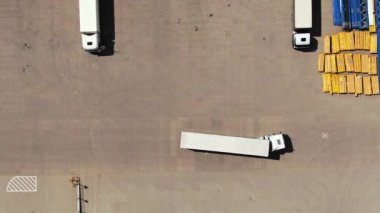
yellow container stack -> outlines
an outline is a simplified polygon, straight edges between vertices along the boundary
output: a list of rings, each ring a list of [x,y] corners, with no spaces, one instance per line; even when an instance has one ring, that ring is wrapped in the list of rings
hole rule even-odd
[[[355,95],[358,96],[359,94],[363,94],[363,89],[362,76],[355,76]]]
[[[324,73],[323,75],[322,73],[323,81],[323,92],[327,93],[331,93],[332,89],[331,82],[331,74],[328,74]]]
[[[354,68],[354,72],[356,73],[360,73],[361,71],[361,55],[357,54],[354,54],[353,56]]]
[[[331,53],[331,40],[330,36],[326,35],[324,38],[324,53],[329,53],[327,54]]]
[[[362,94],[369,95],[377,95],[380,93],[379,88],[377,58],[377,36],[373,28],[372,31],[363,31],[341,32],[329,36],[329,35],[324,36],[324,52],[318,55],[318,72],[322,73],[323,92],[333,94],[354,94],[357,96]],[[356,53],[348,52],[348,51],[360,51]],[[369,51],[369,53],[363,53],[363,51]]]
[[[345,67],[344,55],[342,54],[338,54],[336,55],[337,63],[337,67],[338,73],[346,72],[344,71],[346,70]]]
[[[324,70],[325,62],[324,57],[326,56],[322,53],[320,53],[318,57],[318,70],[319,72],[323,72]]]
[[[352,54],[344,54],[345,62],[346,71],[349,72],[353,72],[354,70],[354,64]]]
[[[355,75],[348,75],[346,76],[347,78],[347,92],[350,94],[354,94],[355,92]]]
[[[377,66],[378,68],[377,63],[377,55],[372,55],[374,56],[370,56],[369,70],[368,74],[377,75],[378,73]]]
[[[362,73],[369,73],[370,61],[370,56],[366,55],[361,55],[361,63]]]
[[[371,33],[370,38],[370,53],[375,53],[373,54],[377,53],[377,37],[376,33]]]
[[[364,76],[363,78],[364,94],[367,95],[372,95],[372,88],[371,81],[371,77],[368,76]]]
[[[377,76],[371,76],[371,79],[372,91],[374,95],[378,95],[380,91],[379,90],[379,80]]]
[[[336,34],[331,37],[331,41],[332,53],[339,53],[340,51],[339,36],[340,35]]]

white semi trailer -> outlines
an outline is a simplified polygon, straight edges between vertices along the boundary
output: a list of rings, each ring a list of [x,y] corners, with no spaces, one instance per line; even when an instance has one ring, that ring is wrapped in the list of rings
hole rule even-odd
[[[100,35],[99,12],[99,5],[98,0],[79,0],[80,23],[80,29],[82,40],[82,46],[84,50],[91,52],[98,52],[100,49]]]
[[[237,137],[209,134],[189,132],[182,132],[181,137],[180,148],[185,149],[198,150],[205,151],[226,153],[246,155],[265,157],[269,157],[269,153],[279,150],[285,149],[285,143],[284,138],[282,134],[278,134],[265,136],[258,139]]]
[[[294,0],[293,5],[294,3],[294,18],[293,37],[292,41],[294,50],[295,49],[303,49],[310,48],[311,44],[311,40],[312,18],[312,0]]]

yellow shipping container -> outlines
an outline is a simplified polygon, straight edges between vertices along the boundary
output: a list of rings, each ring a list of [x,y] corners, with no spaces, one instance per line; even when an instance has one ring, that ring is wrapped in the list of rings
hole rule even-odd
[[[339,85],[340,87],[339,80],[339,75],[334,74],[332,75],[331,76],[331,80],[332,92],[333,94],[337,94],[341,92],[340,91]]]
[[[338,34],[334,34],[336,35],[332,35],[331,39],[332,53],[336,53],[340,52],[339,39],[339,38]]]
[[[365,54],[361,55],[361,72],[364,73],[368,73],[369,71],[370,63],[370,59],[368,55],[363,55]]]
[[[324,70],[324,65],[325,67],[324,63],[325,55],[322,53],[321,52],[318,56],[318,70],[319,72],[323,72]]]
[[[344,54],[345,67],[347,72],[352,72],[354,71],[354,67],[353,56],[352,54]]]
[[[370,50],[371,42],[370,36],[370,32],[368,31],[364,31],[365,37],[365,46],[364,44],[365,50]]]
[[[371,33],[370,38],[370,53],[377,53],[377,37],[376,33]]]
[[[363,88],[362,84],[363,86],[362,77],[360,76],[355,76],[355,94],[356,96],[362,94],[363,94]]]
[[[371,77],[367,76],[365,76],[364,75],[363,80],[364,94],[367,95],[372,95],[372,88],[371,81]]]
[[[364,31],[360,31],[362,32],[363,40],[363,44],[362,49],[365,50],[366,48],[366,32]]]
[[[355,48],[356,50],[360,49],[360,35],[359,31],[354,31],[355,43]]]
[[[332,89],[331,91],[331,74],[328,74],[324,73],[323,75],[322,73],[323,87],[323,92],[327,93],[331,93]]]
[[[346,35],[347,33],[346,39],[347,37],[347,41],[348,49],[351,50],[355,50],[355,49],[354,33],[352,32],[347,32]]]
[[[354,94],[355,92],[355,75],[347,75],[347,92],[351,94]]]
[[[330,55],[325,55],[325,60],[324,64],[325,68],[325,72],[330,73],[331,73],[331,59]]]
[[[331,70],[332,73],[337,73],[337,69],[336,56],[337,55],[334,54],[330,55]]]
[[[359,31],[360,33],[359,32],[360,41],[359,39],[360,43],[360,50],[364,50],[365,48],[365,39],[366,41],[365,36],[365,32],[363,31]]]
[[[377,55],[373,55],[369,57],[370,59],[369,74],[373,74],[376,75],[378,73],[377,68]]]
[[[339,39],[339,46],[341,51],[347,50],[346,39],[345,32],[340,32],[338,33]]]
[[[331,40],[330,36],[326,35],[325,37],[324,35],[324,53],[330,54],[331,52]]]
[[[378,95],[380,91],[379,90],[379,81],[378,76],[371,76],[372,92],[372,93],[377,95],[377,93]]]
[[[333,94],[334,92],[334,88],[336,84],[335,81],[335,77],[334,79],[335,74],[330,74],[330,88],[331,86],[330,90],[330,94]]]
[[[336,55],[337,67],[338,73],[341,73],[346,71],[345,68],[344,55],[342,54],[338,54]]]
[[[359,54],[355,54],[353,55],[354,67],[354,72],[359,73],[361,72],[361,55]]]
[[[339,77],[339,93],[341,94],[343,94],[347,93],[347,85],[346,76],[344,75],[338,75]]]

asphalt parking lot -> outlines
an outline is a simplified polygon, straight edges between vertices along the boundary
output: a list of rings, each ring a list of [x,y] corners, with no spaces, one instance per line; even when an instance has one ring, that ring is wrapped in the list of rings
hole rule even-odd
[[[317,52],[298,52],[291,48],[292,18],[292,1],[202,0],[176,1],[139,0],[114,0],[114,20],[107,19],[107,38],[115,37],[114,52],[104,56],[91,55],[82,50],[79,29],[78,1],[18,0],[1,0],[0,5],[0,43],[3,49],[0,54],[0,186],[0,212],[69,212],[75,210],[75,191],[67,181],[70,175],[79,174],[88,188],[85,194],[87,212],[320,212],[378,212],[380,194],[376,189],[379,177],[380,155],[379,131],[380,121],[376,116],[380,111],[378,97],[354,97],[350,95],[333,96],[322,93],[321,78],[316,70]],[[290,136],[295,151],[281,155],[279,160],[191,152],[179,149],[180,130],[248,137],[255,137],[280,131]],[[5,193],[6,182],[14,175],[35,175],[39,177],[39,191],[35,193]],[[322,36],[341,30],[332,26],[331,1],[321,0]]]

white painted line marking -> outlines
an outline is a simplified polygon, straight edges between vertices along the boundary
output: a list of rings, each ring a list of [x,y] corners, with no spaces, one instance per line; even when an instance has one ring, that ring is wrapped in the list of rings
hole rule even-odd
[[[26,188],[26,184],[25,186],[22,179],[21,181],[18,177],[16,178],[15,179],[15,183],[16,181],[18,185],[19,184],[20,187],[25,190],[29,191],[30,190],[27,186]]]
[[[27,186],[28,184],[28,187],[32,189],[35,188],[35,184],[34,186],[33,182],[29,181],[31,180],[25,179],[25,182],[24,182]]]
[[[14,176],[8,183],[7,185],[6,192],[37,192],[37,177],[35,176]]]
[[[12,185],[9,185],[9,186],[11,189],[12,190],[16,191],[18,189]]]
[[[31,185],[26,178],[25,180],[24,178],[24,180],[23,184],[26,185],[27,188],[32,189],[34,188],[32,183]]]

